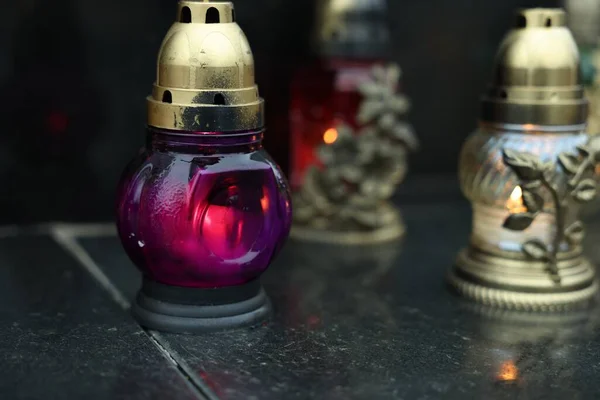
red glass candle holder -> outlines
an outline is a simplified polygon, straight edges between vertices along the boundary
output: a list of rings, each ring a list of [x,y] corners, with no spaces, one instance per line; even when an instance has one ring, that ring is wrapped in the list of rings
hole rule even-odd
[[[312,44],[315,60],[297,70],[291,85],[290,121],[291,119],[291,183],[294,190],[299,190],[304,181],[304,176],[308,167],[319,164],[315,150],[323,143],[330,144],[336,141],[338,134],[335,127],[343,124],[357,129],[356,116],[362,97],[358,90],[360,84],[370,79],[373,66],[386,64],[389,45],[389,31],[387,21],[388,12],[386,0],[316,0],[315,5],[315,22],[312,34]]]
[[[259,278],[280,250],[289,233],[291,221],[291,205],[288,185],[281,171],[261,146],[264,129],[262,100],[254,83],[253,59],[245,36],[236,22],[231,2],[204,2],[181,0],[178,5],[178,20],[169,30],[159,53],[157,81],[148,102],[148,138],[146,147],[125,171],[119,188],[117,224],[120,238],[127,253],[144,275],[143,285],[132,308],[134,315],[143,326],[158,330],[177,332],[198,332],[255,324],[265,319],[270,311],[270,304],[260,284]]]
[[[360,84],[370,79],[372,70],[375,65],[384,65],[384,60],[341,58],[323,58],[298,70],[291,85],[291,142],[292,146],[291,163],[291,183],[293,188],[297,189],[302,185],[306,169],[310,166],[318,163],[315,149],[323,143],[331,144],[336,141],[338,134],[335,127],[343,123],[357,129],[356,116],[362,97],[358,90]]]

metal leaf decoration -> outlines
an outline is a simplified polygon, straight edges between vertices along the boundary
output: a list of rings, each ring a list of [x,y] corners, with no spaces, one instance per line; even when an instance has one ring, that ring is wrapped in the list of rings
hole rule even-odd
[[[518,231],[522,231],[528,228],[532,223],[535,217],[535,214],[529,213],[519,213],[517,214],[513,214],[508,217],[504,223],[504,227],[511,230]]]
[[[529,153],[521,153],[513,150],[505,149],[503,155],[504,163],[512,168],[518,177],[522,180],[532,180],[541,179],[543,174],[542,164],[537,156]]]
[[[523,201],[525,206],[530,212],[535,213],[542,211],[544,203],[544,200],[542,196],[536,192],[530,189],[523,189],[522,193]]]
[[[529,241],[528,241],[523,244],[523,252],[532,259],[537,260],[544,261],[548,259],[548,250],[545,244],[539,240],[534,239]]]
[[[409,100],[397,91],[398,81],[401,75],[400,69],[397,65],[375,66],[371,72],[371,79],[361,84],[358,89],[363,98],[356,115],[357,130],[343,123],[336,127],[338,134],[337,139],[332,144],[322,144],[317,150],[317,155],[323,168],[314,168],[306,174],[303,186],[294,199],[295,213],[295,224],[316,228],[315,220],[322,224],[322,217],[326,216],[327,222],[325,228],[321,225],[317,228],[338,231],[370,231],[378,229],[389,223],[399,223],[389,216],[390,207],[383,207],[389,200],[407,172],[407,152],[418,148],[418,141],[411,126],[402,120],[409,107]]]
[[[588,178],[581,181],[577,185],[571,195],[579,202],[585,203],[590,201],[594,199],[596,195],[596,182],[592,179]]]
[[[560,284],[561,280],[558,269],[558,253],[561,246],[565,241],[573,246],[579,245],[583,240],[585,232],[583,224],[578,220],[566,227],[567,210],[573,202],[585,203],[594,199],[597,193],[597,182],[589,176],[594,174],[594,169],[600,160],[600,141],[594,138],[584,146],[577,147],[577,154],[561,153],[554,163],[544,163],[535,155],[508,149],[504,149],[503,154],[504,163],[512,169],[519,179],[519,185],[523,188],[522,195],[523,203],[527,211],[522,213],[512,214],[506,219],[503,226],[508,229],[521,231],[527,228],[532,224],[539,213],[543,212],[544,202],[541,191],[546,190],[552,199],[556,228],[552,245],[547,245],[539,239],[529,240],[522,245],[522,252],[531,259],[547,262],[547,268],[554,283]],[[556,170],[563,170],[559,177],[566,181],[566,190],[559,190],[560,185],[552,184],[545,173]]]
[[[569,243],[573,245],[577,245],[581,244],[584,238],[585,234],[585,227],[581,221],[576,221],[570,226],[565,230],[565,235],[566,239]]]

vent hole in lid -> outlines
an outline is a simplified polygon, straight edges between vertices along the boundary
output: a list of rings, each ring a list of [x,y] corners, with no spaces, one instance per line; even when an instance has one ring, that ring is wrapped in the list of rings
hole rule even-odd
[[[192,21],[191,12],[190,8],[186,6],[181,9],[180,18],[180,22],[183,23],[191,23]]]
[[[552,26],[552,22],[551,18],[547,18],[545,24],[546,27],[550,27]]]
[[[206,17],[205,21],[207,24],[216,23],[220,23],[220,14],[218,10],[214,7],[210,7],[207,11],[206,13]]]
[[[216,93],[214,97],[213,102],[214,105],[225,105],[226,103],[224,96],[220,93]]]
[[[517,17],[517,21],[516,26],[519,28],[525,28],[527,25],[527,20],[525,16],[524,15],[520,15]]]
[[[162,100],[163,103],[172,103],[172,96],[171,92],[167,90],[163,93]]]

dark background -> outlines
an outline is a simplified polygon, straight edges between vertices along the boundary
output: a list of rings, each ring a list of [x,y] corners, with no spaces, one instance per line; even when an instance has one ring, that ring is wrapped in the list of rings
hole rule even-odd
[[[155,58],[163,36],[175,17],[175,0],[0,0],[0,223],[25,223],[54,220],[72,221],[112,219],[115,187],[122,169],[144,142],[145,96],[150,92],[155,72]],[[557,6],[561,1],[487,0],[388,0],[394,59],[403,67],[403,87],[414,105],[409,117],[421,139],[422,148],[411,160],[412,176],[454,173],[461,143],[476,124],[479,97],[490,75],[494,53],[503,35],[511,24],[514,8],[530,6]],[[247,34],[255,56],[257,79],[262,94],[267,100],[267,149],[287,171],[289,134],[287,109],[290,78],[295,68],[308,59],[314,0],[236,0],[238,22]]]

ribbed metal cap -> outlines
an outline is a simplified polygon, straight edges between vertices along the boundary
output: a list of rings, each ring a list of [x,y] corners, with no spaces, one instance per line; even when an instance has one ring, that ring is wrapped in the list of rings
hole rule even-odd
[[[566,15],[562,9],[550,9],[537,8],[520,10],[517,14],[515,26],[505,37],[497,53],[492,84],[482,100],[482,108],[481,121],[508,124],[561,125],[569,125],[584,124],[587,118],[587,101],[584,94],[580,70],[578,49],[571,33],[566,26]]]
[[[317,0],[317,8],[316,25],[313,37],[314,47],[319,54],[332,57],[373,58],[386,58],[389,48],[390,37],[387,20],[388,10],[386,0]]]
[[[264,103],[255,84],[253,55],[245,35],[235,20],[234,8],[232,2],[215,2],[196,0],[180,0],[177,5],[177,19],[166,34],[160,49],[157,64],[157,78],[151,96],[147,97],[148,109],[148,125],[173,130],[215,132],[237,131],[259,129],[264,126]]]

